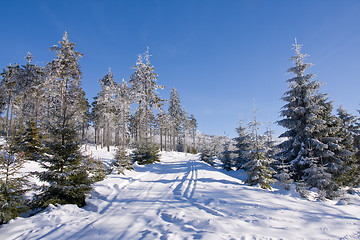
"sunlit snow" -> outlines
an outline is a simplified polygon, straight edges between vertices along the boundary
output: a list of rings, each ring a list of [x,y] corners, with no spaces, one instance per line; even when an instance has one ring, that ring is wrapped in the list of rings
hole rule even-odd
[[[360,239],[360,195],[347,195],[351,200],[318,202],[310,201],[299,198],[293,191],[287,192],[276,189],[269,191],[245,185],[241,179],[239,172],[228,172],[216,169],[199,160],[197,155],[173,152],[162,152],[161,163],[144,166],[135,165],[135,171],[127,171],[125,175],[111,174],[104,180],[95,184],[93,192],[87,199],[87,205],[83,208],[79,208],[74,205],[50,206],[43,212],[28,218],[18,218],[0,227],[0,239],[103,239],[124,239],[128,240],[139,239],[261,239]],[[113,156],[113,150],[109,153],[104,149],[89,148],[87,152],[109,163]]]

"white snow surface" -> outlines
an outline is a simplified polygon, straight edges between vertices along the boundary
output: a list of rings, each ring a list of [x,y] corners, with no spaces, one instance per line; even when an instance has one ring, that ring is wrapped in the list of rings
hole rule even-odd
[[[27,218],[17,218],[0,227],[0,239],[81,239],[92,240],[123,239],[127,240],[142,239],[208,239],[212,240],[221,239],[360,239],[360,195],[349,195],[347,200],[319,202],[300,199],[296,194],[275,189],[271,191],[245,185],[237,172],[228,172],[216,169],[199,160],[197,155],[173,152],[162,152],[161,163],[144,166],[135,165],[135,171],[126,171],[125,175],[111,174],[104,180],[95,184],[92,193],[87,199],[87,205],[83,208],[79,208],[75,205],[50,206],[42,212]],[[91,154],[109,163],[113,157],[114,149],[109,153],[104,149],[95,151],[92,147]]]

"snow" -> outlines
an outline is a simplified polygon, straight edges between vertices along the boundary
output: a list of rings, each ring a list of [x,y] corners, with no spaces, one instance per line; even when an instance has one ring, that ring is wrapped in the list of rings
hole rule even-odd
[[[0,239],[103,239],[172,239],[306,239],[360,239],[360,199],[359,194],[350,195],[344,200],[320,202],[301,199],[292,191],[287,192],[275,188],[271,191],[244,185],[242,172],[228,172],[214,168],[199,160],[197,155],[173,152],[162,152],[161,163],[144,166],[135,165],[135,171],[126,171],[125,175],[111,174],[102,181],[95,184],[93,192],[87,199],[87,205],[83,208],[79,208],[74,205],[50,206],[42,212],[29,218],[17,218],[0,227]],[[113,156],[114,148],[110,153],[103,149],[96,150],[88,146],[88,152],[109,164]]]

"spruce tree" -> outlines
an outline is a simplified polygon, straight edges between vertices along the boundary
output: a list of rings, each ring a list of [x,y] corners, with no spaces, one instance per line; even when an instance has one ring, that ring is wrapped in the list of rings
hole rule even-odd
[[[230,146],[230,142],[227,142],[225,145],[224,150],[222,154],[223,155],[221,160],[222,162],[222,168],[228,171],[232,170],[233,164],[234,166],[233,160],[231,156],[232,153],[229,148]]]
[[[125,170],[134,170],[133,166],[132,165],[132,161],[131,156],[127,154],[125,150],[123,148],[119,148],[116,153],[115,157],[115,161],[113,164],[118,172],[119,173],[123,175]],[[141,159],[140,161],[142,161]]]
[[[271,189],[270,183],[276,182],[273,176],[275,172],[271,169],[270,164],[275,160],[271,158],[266,154],[266,148],[264,144],[264,137],[257,134],[261,123],[256,120],[256,111],[254,111],[254,117],[253,121],[249,122],[249,128],[251,131],[250,139],[248,148],[244,155],[246,156],[247,162],[243,166],[248,176],[245,182],[250,185],[254,185],[259,184],[260,187],[264,189]]]
[[[320,84],[317,80],[312,80],[315,74],[305,74],[305,70],[312,65],[309,63],[304,63],[304,59],[308,56],[300,52],[301,46],[296,43],[294,45],[296,54],[290,59],[294,62],[295,66],[289,69],[288,72],[293,72],[295,76],[287,81],[290,87],[282,99],[287,102],[283,107],[281,111],[281,116],[285,118],[277,123],[288,130],[279,136],[288,139],[279,145],[282,151],[279,155],[281,159],[290,164],[294,173],[295,180],[301,180],[306,169],[312,164],[309,157],[315,149],[322,151],[327,146],[320,141],[321,134],[320,131],[326,128],[326,122],[322,117],[323,112],[326,110],[327,104],[324,94],[319,93]]]
[[[234,137],[235,143],[235,148],[234,152],[236,156],[234,165],[236,169],[237,170],[242,169],[244,164],[249,160],[246,157],[246,153],[248,150],[250,142],[250,135],[246,132],[246,127],[243,126],[241,121],[239,121],[239,126],[236,130],[238,135],[235,139]]]
[[[146,165],[158,162],[160,162],[160,160],[159,147],[154,143],[148,141],[145,141],[138,143],[136,148],[133,154],[133,162],[136,162],[141,165]]]
[[[14,143],[14,141],[9,140],[4,146],[0,146],[0,213],[0,224],[3,224],[14,218],[19,216],[26,208],[25,205],[26,201],[25,194],[29,189],[29,183],[26,176],[23,175],[18,171],[23,168],[26,160],[23,158],[21,154],[17,153]]]
[[[337,133],[340,139],[338,144],[342,147],[337,151],[337,156],[342,160],[341,164],[335,173],[335,178],[338,183],[342,186],[348,186],[353,187],[360,183],[359,180],[360,161],[356,154],[358,150],[357,142],[357,138],[359,131],[359,126],[357,123],[358,119],[354,116],[341,107],[337,109],[337,116],[336,121],[338,128]]]
[[[171,128],[172,142],[173,150],[177,150],[176,147],[176,138],[179,138],[180,133],[182,130],[182,124],[184,121],[184,114],[181,105],[179,97],[176,89],[172,88],[170,95],[168,114],[170,117],[171,124]]]
[[[42,134],[40,133],[40,129],[37,125],[37,122],[33,119],[31,119],[26,121],[24,127],[20,129],[16,135],[15,140],[16,144],[16,148],[18,152],[21,152],[26,160],[36,161],[40,161],[44,155],[46,151],[43,141]]]
[[[41,162],[46,171],[37,174],[42,181],[48,182],[48,185],[43,187],[43,191],[39,196],[38,200],[41,207],[45,207],[49,204],[65,204],[69,203],[81,206],[85,206],[85,194],[91,190],[91,180],[88,169],[86,168],[88,160],[81,152],[78,131],[81,126],[79,121],[86,113],[82,105],[85,100],[81,90],[81,73],[78,61],[82,54],[74,50],[74,43],[69,42],[66,31],[59,46],[55,46],[50,49],[56,52],[56,58],[47,67],[47,73],[53,84],[50,94],[52,100],[48,109],[51,114],[51,118],[46,125],[49,134],[46,145],[47,149],[47,157],[44,157]]]
[[[150,63],[150,55],[148,49],[143,55],[139,55],[138,60],[133,68],[134,72],[131,76],[129,81],[130,87],[130,92],[138,106],[136,110],[135,119],[137,141],[140,142],[148,140],[150,130],[149,132],[150,119],[153,114],[152,109],[155,108],[159,108],[163,105],[163,101],[157,94],[157,89],[163,89],[164,87],[156,84],[157,75],[154,71],[154,67]]]
[[[277,156],[280,161],[290,165],[291,169],[294,173],[293,177],[295,181],[304,181],[305,187],[312,188],[314,187],[319,189],[319,194],[326,192],[326,197],[331,198],[335,197],[339,185],[336,183],[334,174],[340,168],[343,163],[343,148],[340,143],[339,132],[338,127],[335,123],[334,117],[331,115],[332,109],[332,103],[327,100],[326,95],[319,92],[321,84],[316,80],[312,80],[315,74],[305,74],[305,72],[312,64],[303,62],[307,55],[300,52],[301,46],[295,42],[295,55],[291,58],[295,66],[289,69],[288,72],[293,72],[296,76],[288,80],[290,89],[287,91],[282,99],[287,102],[281,110],[281,116],[285,118],[277,122],[288,130],[279,136],[288,139],[279,145],[282,150]],[[326,176],[327,178],[326,182],[315,182]]]
[[[50,204],[76,204],[80,207],[85,205],[85,199],[86,195],[91,189],[90,185],[92,182],[89,176],[86,157],[81,154],[80,146],[74,126],[69,124],[67,119],[63,125],[62,122],[55,124],[55,126],[50,129],[50,140],[47,144],[47,157],[42,159],[41,164],[46,171],[37,173],[41,181],[45,181],[49,184],[43,187],[43,192],[38,197],[38,203],[40,207],[45,207]]]

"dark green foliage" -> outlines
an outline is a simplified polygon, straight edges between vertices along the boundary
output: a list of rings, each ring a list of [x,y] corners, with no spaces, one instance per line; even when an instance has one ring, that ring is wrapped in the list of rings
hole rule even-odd
[[[17,132],[15,141],[17,146],[16,145],[17,150],[23,154],[25,159],[27,160],[38,161],[44,156],[45,148],[42,142],[42,138],[40,134],[39,128],[37,126],[36,122],[33,120],[29,120],[25,122],[25,124],[24,128]]]
[[[26,210],[25,203],[25,193],[29,190],[27,189],[28,183],[26,176],[19,175],[19,170],[24,166],[25,161],[20,154],[16,153],[14,146],[11,144],[4,147],[5,148],[0,147],[0,213],[0,224],[3,224],[16,217],[22,212]]]
[[[230,150],[229,149],[229,143],[227,143],[226,145],[225,143],[225,148],[223,153],[222,154],[223,156],[221,160],[222,162],[222,168],[228,171],[232,170],[233,163],[233,159],[232,159]]]
[[[242,126],[242,122],[240,120],[239,125],[239,126],[236,130],[238,134],[238,135],[235,139],[234,137],[235,143],[235,148],[234,152],[236,156],[235,162],[234,165],[236,169],[237,170],[242,169],[244,164],[248,161],[248,160],[245,155],[248,150],[249,146],[250,137],[246,130],[246,127]]]
[[[197,154],[197,152],[196,148],[192,147],[187,147],[186,152],[189,153],[193,154]]]
[[[115,157],[115,161],[113,164],[116,168],[119,174],[124,174],[125,169],[126,170],[134,170],[132,163],[131,157],[127,154],[125,150],[121,148],[119,148],[116,153]]]
[[[277,174],[275,176],[278,181],[279,185],[281,186],[286,190],[290,190],[290,186],[293,182],[293,180],[291,177],[293,173],[289,170],[290,168],[291,167],[283,162],[282,163],[276,166],[277,170]]]
[[[83,162],[84,168],[88,170],[89,176],[91,180],[91,182],[95,182],[102,181],[106,176],[109,172],[106,168],[106,167],[101,160],[92,158],[93,157],[87,157]]]
[[[144,141],[137,144],[137,147],[133,155],[133,162],[136,162],[141,165],[145,165],[160,162],[160,156],[159,152],[160,152],[158,145],[154,143],[146,141]]]
[[[50,132],[51,138],[51,142],[48,142],[48,157],[43,159],[41,163],[47,171],[38,173],[40,180],[48,182],[50,186],[44,186],[44,191],[38,198],[40,207],[45,207],[50,204],[76,204],[79,206],[85,206],[85,194],[92,190],[90,185],[93,181],[88,174],[88,169],[85,167],[86,159],[81,153],[80,149],[80,145],[77,139],[75,130],[69,126],[65,125],[66,126],[52,128]]]
[[[200,159],[201,160],[207,163],[208,163],[212,166],[214,165],[213,158],[213,156],[212,151],[206,148],[201,152]]]

